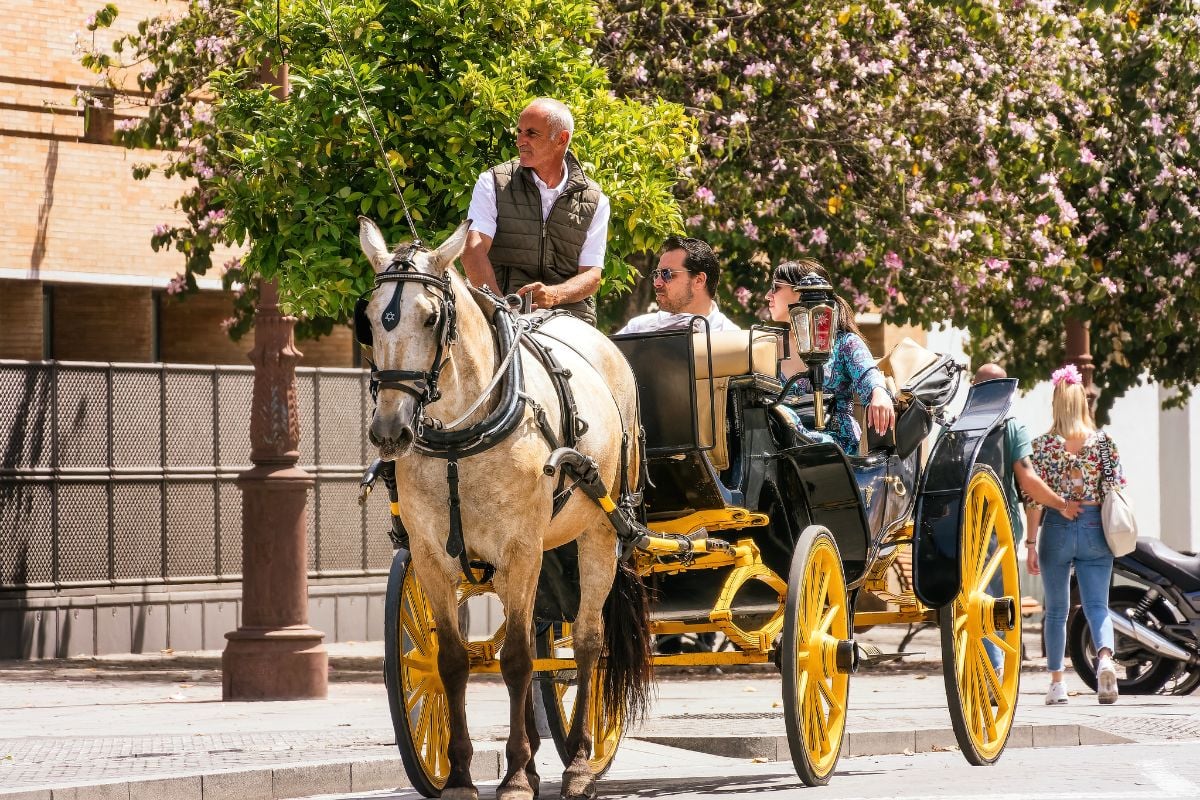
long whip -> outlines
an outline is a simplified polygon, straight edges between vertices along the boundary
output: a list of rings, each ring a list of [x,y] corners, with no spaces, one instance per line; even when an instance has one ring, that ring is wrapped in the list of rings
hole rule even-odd
[[[386,149],[379,134],[352,65],[339,37],[330,11],[323,0],[318,0],[318,4],[328,23],[328,30],[343,59],[375,141],[383,157],[383,162],[396,195],[400,199],[407,223],[413,236],[413,243],[418,246],[422,246],[422,241],[417,231],[412,217],[396,176],[391,166]]]

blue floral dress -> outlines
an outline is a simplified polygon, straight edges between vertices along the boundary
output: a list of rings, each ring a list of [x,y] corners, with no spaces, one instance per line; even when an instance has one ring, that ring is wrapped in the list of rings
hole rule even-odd
[[[808,437],[819,441],[832,440],[849,456],[858,455],[861,430],[853,414],[853,401],[856,396],[863,406],[869,405],[874,388],[886,388],[882,374],[863,339],[852,332],[843,331],[838,334],[831,357],[825,368],[825,390],[827,398],[833,397],[832,408],[826,417],[826,436],[809,428],[794,409],[787,409],[798,429]],[[811,380],[805,377],[798,380],[792,392],[796,394],[812,394]]]

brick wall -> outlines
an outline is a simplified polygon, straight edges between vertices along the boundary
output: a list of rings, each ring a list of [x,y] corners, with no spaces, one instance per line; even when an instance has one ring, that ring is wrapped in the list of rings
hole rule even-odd
[[[38,360],[43,357],[43,292],[41,281],[22,281],[0,280],[0,358],[7,359]]]
[[[227,292],[200,292],[181,299],[163,295],[160,302],[160,359],[166,363],[249,364],[248,354],[254,347],[253,331],[235,343],[221,327],[221,322],[232,315],[233,297]],[[296,344],[304,355],[299,365],[318,367],[352,367],[353,351],[349,327],[337,328],[330,336],[315,340],[301,340]]]
[[[151,292],[148,288],[103,286],[77,284],[55,286],[52,307],[53,357],[59,360],[83,361],[147,362],[153,359],[153,301]]]

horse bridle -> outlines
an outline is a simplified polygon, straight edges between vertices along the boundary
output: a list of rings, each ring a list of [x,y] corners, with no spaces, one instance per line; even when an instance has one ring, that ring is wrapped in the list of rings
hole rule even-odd
[[[387,282],[396,284],[392,297],[382,311],[379,320],[385,330],[391,331],[399,324],[401,294],[406,283],[420,283],[433,289],[441,296],[436,323],[437,342],[431,368],[425,371],[392,369],[382,370],[376,368],[373,358],[371,376],[379,389],[396,389],[411,395],[417,400],[416,420],[420,420],[424,406],[439,399],[438,378],[448,358],[447,351],[457,338],[456,310],[450,272],[446,270],[441,278],[419,272],[412,257],[419,250],[415,248],[407,252],[395,254],[387,268],[376,275],[372,294]],[[365,308],[369,300],[361,297],[355,317],[363,316],[362,322],[369,322],[365,317]]]

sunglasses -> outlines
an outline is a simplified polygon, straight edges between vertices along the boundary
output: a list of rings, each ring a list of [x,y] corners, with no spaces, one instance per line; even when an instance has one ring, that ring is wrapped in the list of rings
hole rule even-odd
[[[654,270],[650,273],[652,280],[659,280],[665,283],[670,281],[677,274],[686,274],[691,272],[691,270],[675,268],[660,268]]]
[[[774,282],[767,293],[769,294],[773,294],[784,289],[790,289],[794,290],[797,289],[793,285],[779,282]]]

